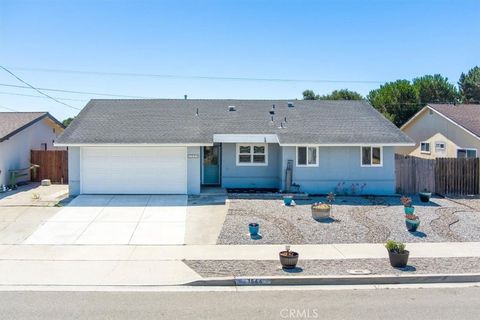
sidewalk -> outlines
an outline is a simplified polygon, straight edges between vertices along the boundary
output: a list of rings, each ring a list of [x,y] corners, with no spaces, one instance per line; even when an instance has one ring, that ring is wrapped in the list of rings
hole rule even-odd
[[[1,245],[0,250],[0,286],[62,286],[149,286],[176,285],[200,281],[204,279],[200,271],[192,269],[190,261],[200,261],[207,266],[220,260],[239,265],[257,263],[260,267],[267,262],[271,271],[278,274],[278,252],[285,248],[279,245],[223,246],[218,245],[194,246],[90,246]],[[310,275],[314,266],[321,266],[323,260],[327,265],[356,263],[362,259],[371,264],[378,260],[386,265],[387,252],[382,244],[337,244],[333,245],[304,245],[292,246],[292,250],[300,252],[300,265],[309,266],[301,275]],[[412,259],[439,258],[480,258],[480,242],[470,243],[423,243],[407,244]],[[258,275],[266,275],[265,270]]]

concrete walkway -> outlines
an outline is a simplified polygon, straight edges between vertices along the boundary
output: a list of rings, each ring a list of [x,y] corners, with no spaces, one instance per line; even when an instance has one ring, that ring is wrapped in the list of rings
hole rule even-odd
[[[53,245],[0,245],[0,286],[59,286],[63,285],[74,286],[113,286],[176,285],[198,281],[203,278],[187,266],[182,260],[277,260],[279,251],[285,247],[277,245],[225,246],[213,245],[169,246],[108,246],[74,245],[57,246]],[[304,245],[292,246],[292,250],[299,251],[301,260],[318,259],[342,259],[387,258],[387,253],[382,244],[337,244],[335,245]],[[407,244],[407,249],[411,250],[411,257],[480,257],[480,242],[468,243],[417,243]]]

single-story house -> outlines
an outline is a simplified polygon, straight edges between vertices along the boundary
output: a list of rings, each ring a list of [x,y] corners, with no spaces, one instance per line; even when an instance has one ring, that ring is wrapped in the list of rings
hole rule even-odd
[[[253,100],[186,100],[164,99],[142,100],[102,100],[90,101],[58,139],[55,145],[69,148],[69,182],[71,194],[199,194],[203,185],[214,185],[226,188],[271,188],[288,191],[291,182],[300,185],[300,191],[315,194],[331,192],[340,182],[350,188],[351,184],[366,184],[364,192],[370,194],[394,194],[395,188],[394,149],[398,146],[412,146],[414,142],[365,101]],[[286,179],[287,171],[291,173],[292,179]]]
[[[397,148],[397,153],[430,159],[442,157],[457,158],[475,158],[479,156],[478,151],[480,148],[480,105],[470,104],[428,104],[423,108],[401,127],[401,130],[415,141],[415,146],[411,147],[401,147]]]
[[[64,127],[60,122],[47,112],[0,112],[0,185],[9,185],[10,177],[9,170],[16,170],[30,167],[30,150],[50,150],[54,149],[54,143],[57,138],[63,131]],[[18,180],[29,180],[29,171],[24,171],[28,175]]]

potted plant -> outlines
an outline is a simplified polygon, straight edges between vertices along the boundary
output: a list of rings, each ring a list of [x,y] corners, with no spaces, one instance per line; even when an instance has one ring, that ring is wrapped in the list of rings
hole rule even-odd
[[[403,268],[407,266],[409,255],[409,251],[405,249],[405,244],[392,240],[388,240],[385,246],[388,252],[391,266],[395,268]]]
[[[405,221],[407,229],[410,232],[415,232],[417,229],[420,223],[420,220],[418,216],[414,214],[406,214],[405,217]]]
[[[299,255],[297,252],[293,251],[290,250],[290,246],[287,245],[285,251],[281,251],[279,254],[279,257],[282,268],[287,269],[294,269],[296,266],[298,262]]]
[[[412,205],[412,200],[410,197],[402,196],[400,199],[400,200],[404,207],[404,210],[405,214],[409,215],[410,214],[414,214],[415,210],[415,209]]]
[[[257,236],[258,234],[259,228],[259,224],[257,223],[249,223],[248,227],[249,229],[250,236]]]
[[[312,218],[316,220],[326,219],[330,216],[330,212],[331,206],[328,204],[323,203],[319,202],[315,202],[311,207],[312,214]]]
[[[284,205],[289,206],[291,205],[293,200],[293,196],[291,195],[287,195],[283,196]]]
[[[425,188],[422,192],[419,193],[419,195],[421,202],[429,202],[432,195],[432,193],[428,191],[429,190]]]

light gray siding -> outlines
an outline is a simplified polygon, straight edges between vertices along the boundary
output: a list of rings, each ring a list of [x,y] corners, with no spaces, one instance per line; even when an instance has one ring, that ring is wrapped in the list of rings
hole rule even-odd
[[[293,173],[293,182],[298,183],[301,187],[301,191],[313,194],[324,194],[334,190],[338,183],[345,182],[345,185],[349,190],[352,183],[366,184],[363,194],[370,194],[389,195],[395,193],[395,184],[394,151],[394,147],[383,147],[383,167],[362,167],[360,163],[360,147],[319,147],[319,167],[296,167],[296,147],[283,147],[282,173],[285,171],[288,160],[294,160]],[[281,179],[281,188],[284,188],[284,179]]]
[[[222,146],[222,187],[227,188],[279,188],[279,172],[280,148],[278,144],[268,144],[268,166],[237,166],[236,161],[236,143],[224,143]]]
[[[201,156],[200,147],[188,147],[187,150],[188,157],[187,162],[187,190],[188,194],[195,195],[200,194],[201,178]],[[195,155],[197,156],[195,159]]]
[[[69,193],[72,197],[80,194],[80,147],[68,147],[68,164],[69,186]]]

